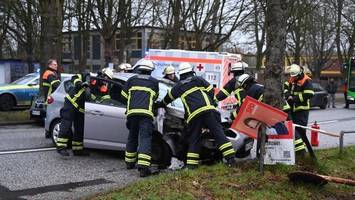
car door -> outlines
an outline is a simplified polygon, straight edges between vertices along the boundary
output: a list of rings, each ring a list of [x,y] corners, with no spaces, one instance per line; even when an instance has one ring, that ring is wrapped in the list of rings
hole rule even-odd
[[[102,101],[98,100],[88,101],[85,104],[85,115],[84,138],[85,147],[102,149],[119,150],[124,150],[128,135],[128,130],[126,127],[126,115],[125,117],[126,106],[122,103],[116,100],[109,99]]]
[[[16,95],[18,99],[18,104],[23,105],[30,105],[32,98],[36,96],[38,94],[39,88],[39,78],[37,78],[29,82],[25,85],[23,85],[23,88],[19,90],[18,91]]]

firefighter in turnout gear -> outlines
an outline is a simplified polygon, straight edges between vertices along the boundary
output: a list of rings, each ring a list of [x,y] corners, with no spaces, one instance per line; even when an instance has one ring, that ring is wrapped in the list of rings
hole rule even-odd
[[[91,99],[96,101],[101,102],[108,99],[111,99],[110,92],[109,83],[104,80],[101,80],[93,79],[90,81],[91,95]],[[102,71],[97,74],[97,77],[102,79],[111,80],[112,80],[113,76],[113,70],[109,68],[104,68]]]
[[[179,67],[180,81],[174,85],[174,86],[157,106],[160,107],[165,107],[175,99],[181,98],[184,106],[185,114],[185,118],[187,125],[187,133],[189,134],[188,143],[189,144],[186,163],[186,167],[189,169],[197,168],[199,164],[200,150],[200,141],[202,128],[208,128],[214,137],[218,147],[226,161],[226,165],[235,166],[235,151],[233,148],[232,144],[226,137],[223,131],[220,119],[220,116],[214,104],[214,97],[213,86],[209,84],[206,80],[201,77],[195,76],[192,66],[188,63],[181,63]]]
[[[295,124],[304,125],[302,126],[307,126],[310,106],[310,99],[313,97],[314,93],[311,81],[311,78],[304,74],[303,70],[300,66],[296,64],[292,64],[289,68],[290,77],[287,84],[286,82],[284,88],[285,86],[284,94],[287,101],[291,108],[291,118]],[[302,155],[305,151],[305,142],[311,155],[314,156],[312,148],[306,136],[306,130],[302,128],[296,127],[295,142],[295,152]]]
[[[154,103],[158,96],[159,90],[159,85],[158,80],[152,77],[151,73],[155,68],[153,63],[147,59],[139,63],[138,68],[139,75],[134,76],[128,79],[121,92],[122,98],[127,105],[127,127],[129,130],[128,140],[126,145],[125,158],[127,169],[133,169],[137,162],[138,171],[140,172],[140,176],[144,177],[152,174],[149,168],[151,164],[151,145],[153,130],[153,122],[154,116],[153,107]],[[136,151],[138,146],[138,152]]]
[[[58,69],[57,61],[55,60],[50,59],[48,62],[48,66],[42,76],[42,84],[44,92],[45,103],[47,104],[47,100],[48,96],[50,96],[53,91],[55,91],[60,84],[60,78],[57,73]]]
[[[226,83],[216,96],[217,101],[222,101],[233,93],[237,101],[237,110],[241,105],[242,101],[245,97],[245,92],[243,88],[238,86],[240,85],[237,82],[238,77],[245,73],[245,69],[248,65],[246,63],[242,62],[239,62],[232,64],[230,71],[232,72],[234,77]],[[237,114],[236,110],[235,112],[232,112],[231,119],[234,120]]]
[[[71,81],[73,85],[69,90],[68,94],[65,97],[64,105],[60,112],[61,120],[60,129],[57,141],[57,151],[61,156],[65,157],[69,156],[69,152],[67,151],[67,147],[69,139],[72,138],[72,148],[74,156],[86,156],[90,154],[88,152],[84,151],[83,146],[84,122],[84,108],[86,95],[86,89],[89,85],[89,73],[84,73],[72,76]],[[74,131],[71,138],[71,134],[72,123],[74,126]]]
[[[179,81],[177,77],[176,76],[174,67],[171,65],[170,65],[166,67],[163,72],[164,77],[163,78],[167,79],[176,83],[177,82]]]

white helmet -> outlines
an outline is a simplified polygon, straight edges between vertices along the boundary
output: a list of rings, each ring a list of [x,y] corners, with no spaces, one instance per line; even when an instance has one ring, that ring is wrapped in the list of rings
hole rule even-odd
[[[242,74],[242,75],[238,77],[237,81],[240,86],[243,86],[247,80],[249,80],[253,78],[248,74]]]
[[[164,70],[163,73],[164,77],[165,75],[174,74],[175,72],[175,68],[171,65],[167,66]]]
[[[141,61],[137,64],[138,69],[140,70],[144,70],[153,71],[155,68],[154,63],[152,61],[148,60],[145,60],[145,59]]]
[[[302,70],[300,66],[296,64],[292,64],[290,67],[289,72],[291,77],[294,77],[300,75],[302,72]]]
[[[113,78],[113,70],[110,68],[103,68],[102,71],[102,73],[111,79]]]
[[[117,67],[121,70],[130,70],[132,68],[131,64],[127,63],[122,63]]]
[[[179,75],[185,74],[186,73],[193,72],[193,68],[190,63],[186,62],[184,62],[180,64],[179,67]]]
[[[233,72],[234,71],[238,71],[245,70],[246,67],[247,69],[248,65],[248,64],[244,62],[235,62],[237,63],[233,63],[231,67],[231,71]]]

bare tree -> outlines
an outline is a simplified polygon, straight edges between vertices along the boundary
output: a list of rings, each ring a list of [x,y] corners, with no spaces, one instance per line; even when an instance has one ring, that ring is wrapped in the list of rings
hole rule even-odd
[[[8,33],[8,28],[10,20],[10,14],[11,16],[9,9],[10,8],[9,3],[8,1],[4,1],[0,2],[0,39],[0,58],[3,58],[3,51],[4,43],[6,42],[6,38]]]
[[[313,72],[313,79],[319,79],[320,75],[322,69],[329,60],[334,53],[334,49],[335,39],[334,35],[336,27],[334,23],[332,23],[334,18],[328,8],[329,6],[328,4],[323,2],[317,8],[308,19],[309,23],[313,26],[309,26],[307,30],[307,34],[306,49],[305,54],[310,58],[309,61],[310,70]]]
[[[263,65],[263,61],[265,54],[265,41],[266,37],[265,20],[265,16],[266,4],[265,0],[252,0],[252,6],[251,13],[244,23],[243,32],[247,34],[251,34],[249,38],[255,43],[252,44],[256,46],[256,68],[259,69]]]
[[[119,6],[119,0],[93,0],[93,3],[91,12],[93,20],[92,22],[103,38],[104,42],[104,56],[106,65],[112,61],[114,56],[113,52],[115,41],[114,43],[114,38],[118,29],[118,25],[120,21]]]
[[[14,0],[7,2],[10,9],[10,22],[8,28],[8,32],[11,37],[19,44],[20,50],[23,49],[26,53],[26,59],[29,67],[29,71],[32,72],[33,70],[33,62],[35,59],[35,50],[39,49],[38,43],[39,39],[39,25],[38,6],[38,2],[34,0]]]
[[[78,32],[77,36],[80,42],[79,55],[79,66],[78,70],[80,71],[84,71],[85,70],[87,66],[88,52],[89,50],[91,22],[91,16],[92,4],[91,0],[79,0],[74,2],[75,17],[78,25],[77,32]]]
[[[265,80],[265,86],[264,99],[267,104],[280,108],[282,108],[284,102],[282,96],[283,91],[282,88],[282,78],[284,62],[284,58],[286,45],[286,16],[287,1],[279,0],[266,0],[266,17],[265,21],[266,29],[266,57]]]
[[[44,72],[44,68],[48,65],[47,64],[48,59],[53,58],[58,60],[60,66],[62,55],[62,39],[63,17],[63,10],[64,0],[46,0],[44,1],[40,0],[39,3],[41,18],[41,34],[40,38],[41,42],[41,72]]]
[[[300,59],[302,54],[304,53],[303,50],[305,46],[305,41],[307,37],[306,32],[308,26],[312,26],[308,20],[308,16],[315,12],[315,8],[318,6],[319,2],[310,0],[290,0],[288,4],[288,28],[287,26],[288,32],[287,45],[287,49],[292,55],[293,63],[300,64]]]

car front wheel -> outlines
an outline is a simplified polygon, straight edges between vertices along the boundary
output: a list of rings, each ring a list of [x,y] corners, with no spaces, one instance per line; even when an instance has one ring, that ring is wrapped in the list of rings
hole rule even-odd
[[[0,96],[0,110],[5,111],[7,111],[12,110],[15,105],[15,101],[13,96],[9,94],[4,94]]]
[[[160,169],[164,169],[168,167],[171,164],[172,152],[168,144],[163,140],[161,136],[157,135],[160,133],[154,133],[153,136],[151,148],[152,163],[157,163]]]
[[[57,141],[60,129],[60,119],[55,119],[57,120],[53,121],[50,127],[50,136],[54,145],[56,145],[56,141]]]

